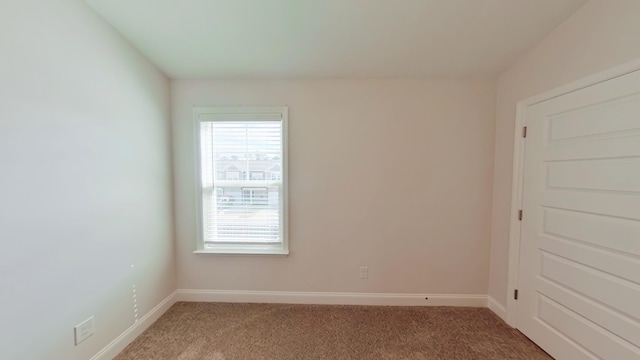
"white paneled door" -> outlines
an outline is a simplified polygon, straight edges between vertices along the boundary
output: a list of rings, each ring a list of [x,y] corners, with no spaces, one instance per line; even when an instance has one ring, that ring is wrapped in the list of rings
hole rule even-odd
[[[640,70],[629,74],[527,107],[526,120],[527,132],[525,154],[520,262],[518,278],[517,327],[556,359],[578,360],[583,359],[640,360]]]

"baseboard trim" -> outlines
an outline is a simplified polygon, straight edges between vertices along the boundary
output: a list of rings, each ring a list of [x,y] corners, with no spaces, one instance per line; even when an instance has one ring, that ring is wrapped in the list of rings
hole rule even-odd
[[[497,300],[490,296],[488,296],[487,299],[488,304],[488,308],[492,311],[503,320],[506,322],[507,318],[507,312],[506,308],[497,301]]]
[[[231,302],[254,303],[318,304],[329,305],[377,305],[400,306],[454,306],[487,307],[487,295],[473,294],[407,294],[385,293],[358,293],[336,292],[302,292],[268,291],[215,290],[189,289],[178,289],[177,294],[177,301],[194,302]]]
[[[162,301],[136,322],[105,347],[89,360],[111,360],[150,326],[172,306],[176,302],[178,291],[174,291]]]

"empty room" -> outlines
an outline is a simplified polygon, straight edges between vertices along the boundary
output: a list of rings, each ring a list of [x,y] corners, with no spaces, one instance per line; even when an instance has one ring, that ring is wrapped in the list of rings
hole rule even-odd
[[[640,360],[640,0],[0,0],[0,360],[479,359]]]

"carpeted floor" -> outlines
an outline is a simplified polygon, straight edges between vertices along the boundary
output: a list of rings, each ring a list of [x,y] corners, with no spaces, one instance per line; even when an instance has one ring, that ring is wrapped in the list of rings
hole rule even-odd
[[[512,329],[487,308],[438,307],[389,307],[208,303],[191,303],[179,302],[120,354],[115,360],[153,360],[170,359],[174,360],[287,359],[473,359],[552,359],[516,330]]]

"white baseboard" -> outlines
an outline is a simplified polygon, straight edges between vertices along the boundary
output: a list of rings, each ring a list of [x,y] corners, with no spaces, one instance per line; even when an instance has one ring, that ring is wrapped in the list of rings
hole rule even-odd
[[[298,292],[276,291],[257,291],[223,290],[179,289],[177,293],[177,301],[196,302],[231,302],[254,303],[318,304],[331,305],[379,305],[402,306],[454,306],[487,307],[487,295],[471,294],[408,294],[382,293],[358,293],[336,292]]]
[[[161,302],[152,309],[105,347],[89,360],[111,360],[150,326],[172,306],[175,304],[178,291],[174,291]]]
[[[488,308],[501,318],[503,320],[506,322],[507,316],[507,312],[506,308],[497,301],[497,300],[490,296],[489,295],[487,299],[488,303]]]

